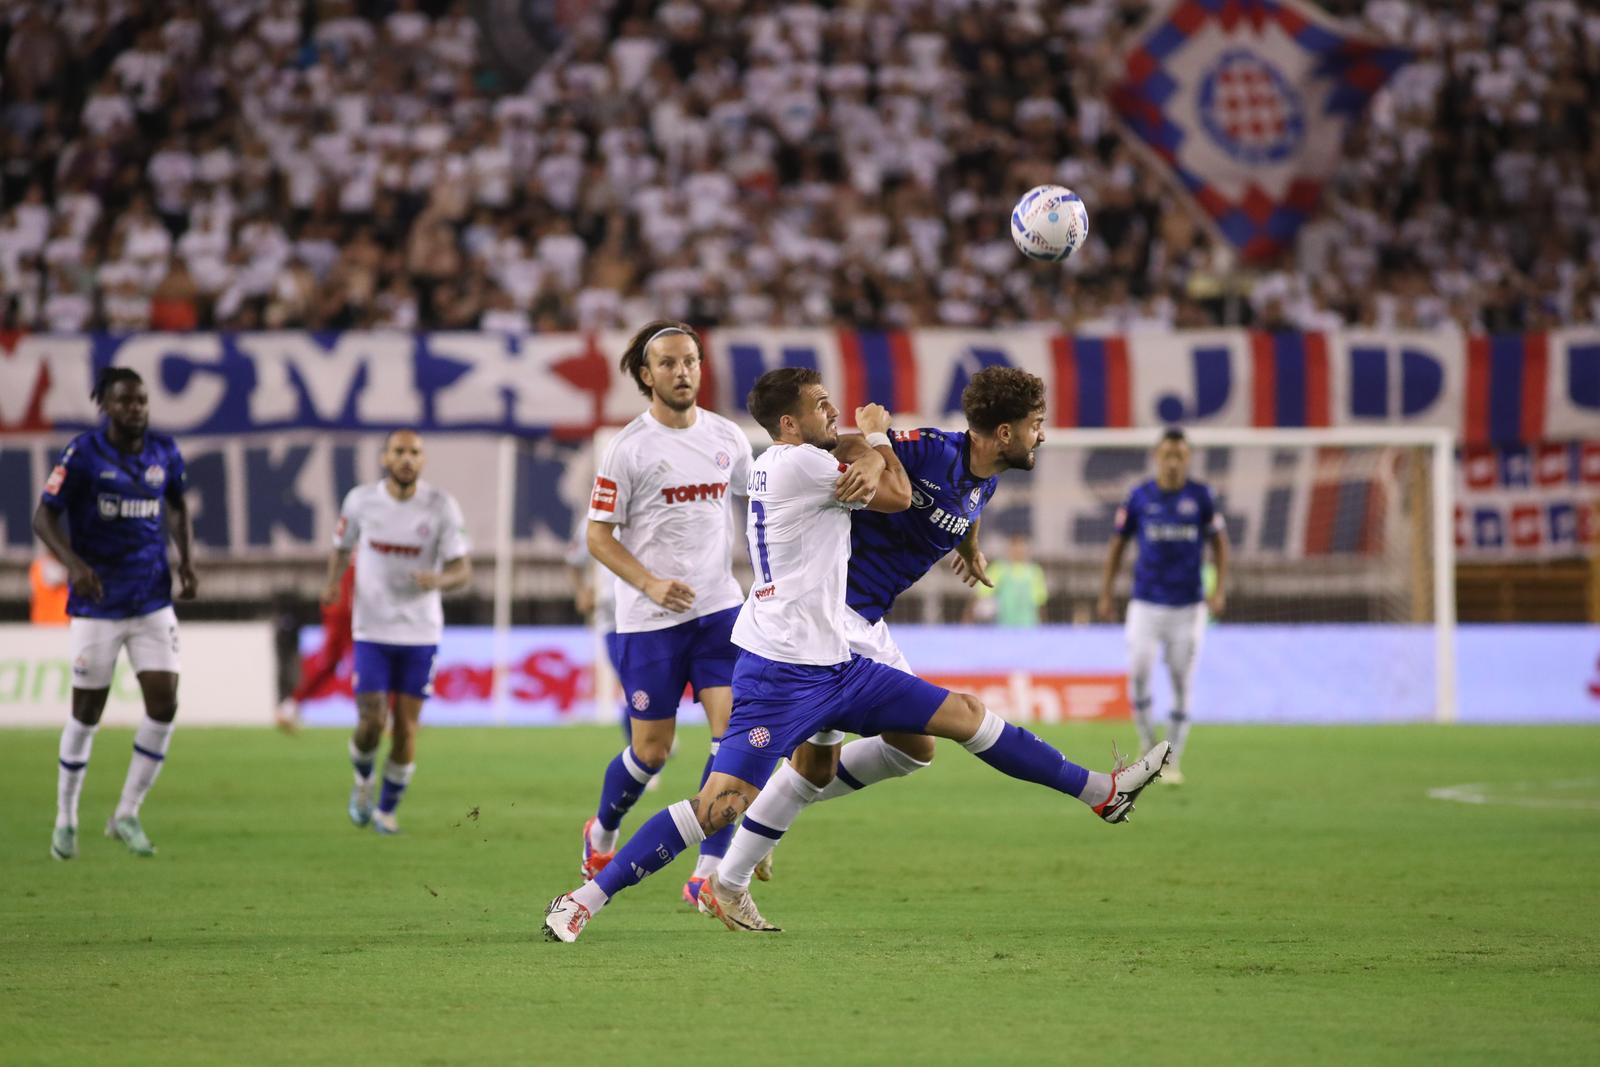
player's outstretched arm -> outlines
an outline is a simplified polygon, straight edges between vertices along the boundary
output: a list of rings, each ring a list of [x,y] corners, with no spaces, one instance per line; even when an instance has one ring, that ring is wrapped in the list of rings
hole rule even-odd
[[[974,588],[980,583],[989,588],[995,588],[987,573],[987,558],[979,546],[979,535],[982,519],[981,514],[973,522],[967,533],[955,548],[951,561],[951,570],[970,588]]]
[[[92,601],[100,600],[104,592],[98,575],[72,549],[62,523],[62,513],[41,502],[37,507],[32,520],[32,527],[35,533],[63,565],[68,568],[70,583],[75,593]]]
[[[656,577],[616,538],[616,524],[590,519],[587,524],[586,541],[591,556],[618,577],[646,594],[653,602],[674,612],[686,612],[693,606],[695,591],[683,581]]]
[[[166,521],[169,535],[177,549],[178,559],[177,572],[180,586],[179,600],[192,600],[198,593],[198,579],[192,564],[192,551],[193,531],[191,515],[182,491],[168,493]]]
[[[1114,621],[1113,606],[1113,593],[1114,585],[1129,540],[1120,533],[1114,533],[1109,544],[1103,568],[1100,594],[1097,605],[1097,613],[1102,621]]]

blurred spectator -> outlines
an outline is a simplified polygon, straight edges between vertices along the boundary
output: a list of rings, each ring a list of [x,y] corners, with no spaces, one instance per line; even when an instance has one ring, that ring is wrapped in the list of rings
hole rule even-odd
[[[567,45],[524,85],[502,90],[477,55],[478,26],[463,0],[158,0],[137,4],[14,0],[0,17],[0,309],[19,328],[394,328],[593,329],[669,313],[716,325],[997,326],[1038,320],[1114,331],[1247,324],[1271,329],[1400,328],[1533,329],[1600,318],[1600,12],[1569,0],[1438,5],[1419,0],[1329,0],[1322,7],[1418,54],[1374,100],[1327,181],[1323,207],[1285,259],[1245,271],[1119,138],[1104,100],[1106,68],[1146,12],[1144,0],[1053,0],[988,7],[947,0],[837,5],[621,0],[583,13]],[[1031,265],[1010,248],[1003,220],[1020,191],[1045,180],[1073,185],[1091,205],[1092,238],[1063,269]]]
[[[985,621],[1008,627],[1033,627],[1039,624],[1041,610],[1047,599],[1047,585],[1042,567],[1030,558],[1029,538],[1025,534],[1015,533],[1008,536],[1006,558],[988,564],[988,575],[993,584],[991,588],[981,584],[976,587],[975,599],[970,603],[967,621]]]

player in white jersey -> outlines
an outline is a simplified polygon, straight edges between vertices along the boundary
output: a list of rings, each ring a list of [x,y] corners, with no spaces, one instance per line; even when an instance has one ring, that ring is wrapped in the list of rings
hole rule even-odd
[[[370,824],[381,834],[398,833],[395,810],[413,775],[416,736],[423,702],[430,695],[434,662],[443,627],[442,593],[465,587],[472,577],[461,508],[448,493],[419,479],[424,466],[423,442],[414,430],[396,430],[387,437],[383,460],[385,479],[351,489],[343,503],[323,596],[324,605],[338,600],[340,579],[354,552],[357,562],[353,615],[354,687],[359,719],[349,746],[355,778],[347,811],[358,828]],[[382,777],[382,789],[374,811],[374,774],[377,750],[392,705],[391,744]]]
[[[744,594],[732,572],[733,529],[732,494],[742,495],[753,453],[748,438],[732,421],[697,406],[703,349],[696,334],[685,323],[662,320],[645,324],[630,341],[619,363],[649,401],[649,407],[615,436],[598,464],[588,516],[587,545],[593,558],[615,575],[616,668],[631,718],[630,743],[606,766],[597,811],[583,826],[580,871],[585,879],[594,878],[613,858],[620,822],[667,760],[675,738],[675,716],[687,684],[704,708],[711,734],[708,774],[732,708],[731,681],[736,655],[729,636]],[[700,864],[682,891],[686,902],[696,905],[700,886],[725,853],[732,829],[702,843]]]
[[[1163,742],[1130,767],[1098,775],[1070,762],[1039,738],[997,717],[972,696],[949,692],[901,670],[851,653],[844,630],[846,577],[851,551],[850,511],[863,505],[885,512],[905,510],[912,500],[909,480],[887,439],[888,413],[875,404],[856,410],[856,421],[882,465],[863,459],[848,470],[826,451],[838,443],[836,410],[815,370],[783,367],[759,378],[747,407],[775,442],[750,468],[747,535],[757,579],[735,625],[734,640],[742,649],[734,679],[735,707],[714,768],[697,797],[673,805],[649,819],[594,880],[551,901],[544,920],[548,939],[575,942],[594,914],[619,891],[663,867],[688,846],[737,821],[785,754],[823,728],[866,734],[900,730],[952,738],[1003,773],[1073,795],[1108,822],[1125,821],[1143,787],[1158,775],[1168,748]],[[719,910],[740,914],[737,901],[717,902]]]

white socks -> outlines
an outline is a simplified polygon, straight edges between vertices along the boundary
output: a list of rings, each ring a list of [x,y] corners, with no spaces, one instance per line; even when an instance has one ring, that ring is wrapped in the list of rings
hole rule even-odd
[[[1089,771],[1086,783],[1078,798],[1092,808],[1100,806],[1111,798],[1113,787],[1113,781],[1110,773]]]
[[[91,754],[93,740],[99,724],[86,725],[70,717],[60,739],[58,774],[58,810],[55,824],[56,828],[77,826],[79,799],[86,774],[86,766]]]
[[[839,775],[820,790],[786,763],[777,770],[744,817],[717,872],[719,882],[735,889],[748,887],[756,866],[768,855],[807,805],[855,793],[866,787],[891,778],[906,776],[927,766],[875,736],[851,741],[841,751]]]
[[[572,892],[571,896],[577,902],[587,908],[592,915],[597,913],[607,902],[609,898],[599,887],[596,882],[591,880]]]
[[[160,772],[174,727],[173,722],[158,722],[147,715],[137,729],[133,744],[133,752],[121,797],[115,813],[116,818],[137,816],[143,801]]]
[[[821,789],[809,782],[785,762],[775,771],[744,816],[736,831],[725,856],[716,870],[719,882],[736,889],[748,887],[755,867],[771,850],[801,811],[820,796]]]
[[[839,775],[823,789],[817,801],[824,801],[851,794],[863,788],[891,778],[906,776],[928,766],[884,741],[880,735],[856,739],[845,745],[841,751]]]
[[[967,750],[975,755],[986,751],[996,744],[1004,732],[1007,723],[1003,718],[986,707],[984,717],[979,727],[972,737],[959,743]]]

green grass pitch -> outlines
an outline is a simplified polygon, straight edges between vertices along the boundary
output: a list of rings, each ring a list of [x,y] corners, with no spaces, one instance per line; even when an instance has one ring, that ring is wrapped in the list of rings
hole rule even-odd
[[[107,730],[97,741],[84,800],[80,858],[67,864],[48,859],[57,738],[53,732],[6,732],[0,764],[0,1064],[891,1063],[1593,1063],[1600,1037],[1600,730],[1592,728],[1216,728],[1196,727],[1184,787],[1151,786],[1129,825],[1103,826],[1073,801],[1005,779],[947,743],[931,771],[811,810],[777,853],[776,881],[756,889],[764,911],[787,930],[765,938],[729,933],[678,902],[687,858],[617,900],[574,946],[544,943],[538,925],[546,899],[575,885],[578,832],[620,738],[613,729],[424,731],[401,838],[385,839],[347,824],[345,734],[181,729],[144,815],[160,855],[139,861],[99,834],[125,773],[130,734]],[[706,734],[688,730],[679,755],[627,826],[692,789]],[[1104,767],[1113,735],[1128,748],[1131,730],[1072,725],[1042,731],[1071,755]],[[1476,804],[1429,799],[1429,788],[1483,784]]]

